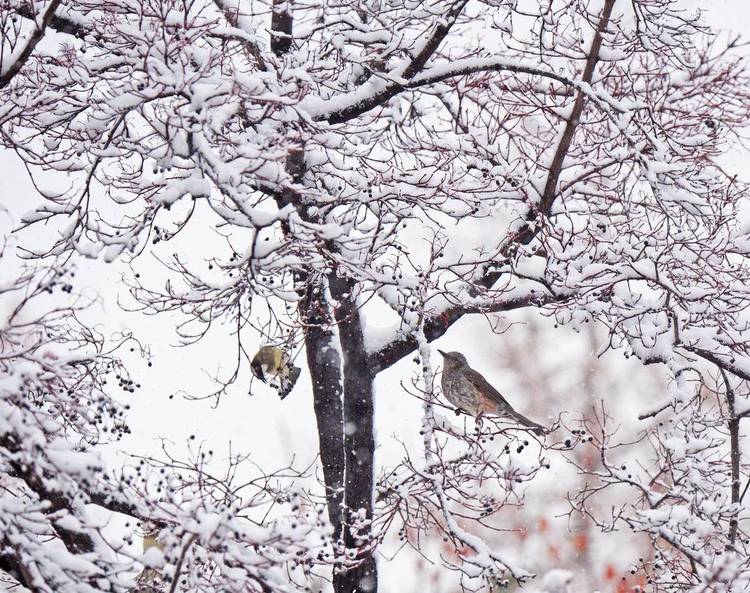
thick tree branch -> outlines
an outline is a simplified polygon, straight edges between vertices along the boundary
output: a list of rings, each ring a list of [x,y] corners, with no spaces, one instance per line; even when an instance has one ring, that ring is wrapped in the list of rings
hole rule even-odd
[[[279,57],[288,52],[292,45],[293,27],[293,18],[289,6],[290,2],[287,0],[273,0],[271,23],[271,49],[274,54]]]
[[[298,310],[304,325],[305,349],[312,382],[314,409],[316,417],[320,455],[325,485],[328,516],[337,540],[343,533],[343,513],[345,490],[345,471],[342,367],[337,340],[333,327],[335,323],[330,302],[327,297],[326,288],[322,282],[313,280],[306,272],[298,272],[295,276],[296,285],[305,287],[299,302]],[[304,151],[300,148],[288,151],[285,166],[294,184],[285,187],[276,199],[281,206],[294,205],[302,217],[306,217],[299,195],[294,186],[301,184],[305,169]],[[287,236],[292,235],[285,220],[281,227]]]
[[[332,308],[326,294],[326,287],[305,272],[298,272],[295,276],[296,285],[305,287],[299,302],[298,309],[304,328],[306,354],[312,381],[314,407],[317,424],[319,449],[326,490],[326,498],[329,520],[334,530],[335,540],[343,535],[343,510],[345,503],[345,468],[344,437],[342,364],[333,329],[334,323]],[[302,184],[306,168],[304,145],[289,149],[284,166],[293,183],[285,186],[276,198],[280,207],[291,205],[295,207],[302,218],[308,218],[296,188]],[[286,0],[273,0],[271,49],[278,59],[291,49],[291,38],[293,31],[293,18]],[[291,236],[288,221],[283,221],[282,228],[284,235]],[[334,582],[336,592],[345,591]]]
[[[40,500],[47,501],[49,505],[47,512],[53,513],[64,510],[72,513],[73,505],[65,493],[51,488],[32,468],[10,460],[13,475],[23,481],[29,489],[35,493]],[[139,519],[145,519],[134,505],[117,500],[114,496],[106,493],[86,491],[85,487],[80,487],[86,494],[90,503],[101,507],[112,512],[118,512]],[[63,542],[72,550],[78,553],[85,553],[94,550],[94,542],[86,533],[66,530],[55,524],[55,529]],[[12,454],[21,452],[21,448],[9,433],[0,438],[0,446]]]
[[[730,455],[731,477],[731,502],[734,504],[739,504],[740,498],[740,462],[741,454],[739,436],[739,429],[740,419],[737,414],[735,403],[735,393],[731,385],[729,378],[723,368],[719,370],[721,374],[725,385],[725,395],[729,414],[728,423],[728,427],[730,435]],[[730,526],[729,537],[730,545],[733,549],[737,538],[738,528],[738,524],[737,517],[733,517],[730,521]]]
[[[557,192],[557,187],[559,179],[584,107],[585,94],[580,90],[574,103],[571,113],[567,121],[552,161],[541,200],[541,211],[546,215],[550,214]],[[616,0],[605,0],[602,12],[586,61],[582,78],[582,82],[587,86],[591,83],[596,66],[599,61],[603,35],[608,27],[614,5]]]
[[[48,502],[47,513],[55,513],[61,511],[72,511],[73,506],[64,493],[49,487],[45,482],[32,468],[9,459],[9,464],[12,469],[12,475],[20,479],[38,496],[40,500]],[[94,543],[90,536],[84,532],[70,531],[55,524],[55,529],[63,542],[68,548],[77,553],[84,553],[93,551]],[[10,436],[10,434],[0,438],[0,446],[12,452],[20,449]]]
[[[455,307],[447,310],[426,320],[424,326],[425,337],[431,342],[443,336],[452,325],[465,315],[480,313],[494,313],[505,312],[531,306],[540,307],[550,303],[562,301],[562,296],[529,294],[501,301],[491,306],[479,309],[474,307]],[[389,367],[415,350],[418,346],[415,336],[405,335],[394,340],[369,356],[368,365],[370,372],[374,375]]]
[[[721,355],[696,346],[690,346],[683,344],[679,344],[679,346],[692,353],[715,365],[719,368],[745,380],[750,381],[750,373],[745,369],[735,364],[733,356],[727,355]]]
[[[0,569],[26,588],[33,593],[41,593],[41,591],[33,582],[29,577],[27,568],[19,561],[16,555],[8,552],[0,551]]]
[[[62,15],[54,14],[54,9],[49,15],[49,19],[45,21],[47,27],[61,33],[79,36],[89,31],[79,23]],[[36,16],[31,7],[31,4],[23,4],[17,10],[19,15],[30,20],[35,20]],[[59,0],[56,4],[55,9],[60,5]],[[44,18],[47,19],[47,13]]]
[[[439,21],[430,37],[423,45],[403,71],[401,75],[408,80],[415,76],[425,65],[438,48],[449,32],[469,0],[459,0],[445,15],[440,17]]]
[[[135,505],[118,500],[112,494],[99,492],[87,492],[90,503],[112,512],[116,512],[122,514],[141,520],[147,520]]]
[[[344,447],[346,459],[345,487],[346,523],[344,539],[347,549],[366,547],[358,565],[337,577],[337,591],[351,593],[377,591],[377,573],[375,560],[369,547],[369,527],[365,533],[357,533],[355,524],[363,519],[370,521],[373,516],[374,470],[374,376],[368,370],[368,363],[359,308],[355,300],[355,286],[352,281],[336,277],[334,272],[330,277],[332,297],[338,301],[335,316],[338,326],[344,365]]]
[[[368,83],[352,94],[352,101],[349,105],[321,115],[316,119],[327,120],[330,124],[342,123],[355,118],[371,109],[383,104],[407,88],[410,80],[421,70],[440,45],[450,31],[466,4],[468,0],[459,0],[448,12],[445,16],[440,18],[438,23],[430,36],[407,64],[399,68],[394,72],[384,75],[387,80],[396,79],[402,82],[388,82],[385,88],[376,91],[369,96],[363,96],[362,90],[366,93],[383,85],[382,80],[377,79],[374,84]],[[337,105],[342,98],[336,98]]]
[[[524,74],[550,79],[577,90],[585,94],[592,94],[587,82],[577,80],[557,73],[552,70],[534,64],[521,62],[517,60],[509,60],[501,58],[468,58],[432,67],[409,81],[405,81],[402,85],[405,89],[414,89],[445,81],[452,78],[485,72],[509,72],[517,74]],[[611,106],[618,110],[622,110],[617,104]]]
[[[215,5],[219,8],[226,19],[233,27],[244,30],[241,26],[238,7],[230,8],[227,4],[225,0],[214,0]],[[249,40],[243,40],[241,43],[255,60],[260,70],[264,71],[268,71],[268,65],[266,64],[261,51],[257,44]],[[251,33],[245,30],[245,33]]]
[[[60,3],[60,0],[51,0],[46,8],[40,23],[37,22],[37,16],[32,17],[36,24],[36,29],[27,40],[23,49],[17,57],[4,73],[0,73],[0,90],[8,85],[13,78],[19,72],[43,37],[47,29],[54,18],[55,11]],[[31,11],[30,5],[28,10]]]
[[[545,195],[556,189],[557,183],[587,96],[596,98],[598,102],[605,102],[610,109],[620,112],[624,109],[611,99],[594,95],[590,85],[600,52],[603,32],[608,24],[614,0],[610,0],[594,37],[581,80],[574,79],[538,65],[500,57],[486,58],[467,58],[431,67],[427,70],[408,75],[411,70],[408,66],[402,74],[398,72],[385,74],[344,97],[337,97],[334,110],[321,109],[316,118],[334,124],[346,122],[384,104],[399,93],[432,85],[452,78],[485,72],[507,72],[537,76],[556,81],[578,91],[574,106],[556,150],[545,187]]]
[[[336,539],[342,535],[342,510],[344,498],[344,480],[345,466],[343,433],[344,433],[342,402],[341,360],[336,342],[337,338],[332,328],[334,324],[330,305],[325,297],[323,287],[319,285],[309,285],[299,306],[304,326],[306,354],[312,382],[314,407],[317,423],[319,448],[325,483],[328,514]]]
[[[469,59],[441,66],[436,66],[411,80],[398,76],[375,80],[364,85],[344,98],[337,98],[335,109],[330,110],[322,109],[315,119],[324,120],[331,124],[337,124],[349,121],[375,108],[383,105],[402,92],[426,87],[449,79],[481,72],[509,72],[540,76],[551,79],[574,88],[579,88],[574,80],[537,66],[507,60],[501,59]]]

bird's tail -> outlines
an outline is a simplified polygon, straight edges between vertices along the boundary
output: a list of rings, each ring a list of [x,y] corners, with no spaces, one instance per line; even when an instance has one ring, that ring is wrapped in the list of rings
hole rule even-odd
[[[519,413],[514,411],[514,418],[517,422],[523,426],[529,428],[533,432],[539,435],[543,435],[549,432],[549,429],[531,420]]]
[[[287,375],[281,379],[279,394],[282,401],[292,390],[301,373],[301,367],[290,366]]]
[[[301,368],[299,367],[293,366],[290,371],[290,376],[289,378],[291,387],[293,387],[296,383],[301,373]]]

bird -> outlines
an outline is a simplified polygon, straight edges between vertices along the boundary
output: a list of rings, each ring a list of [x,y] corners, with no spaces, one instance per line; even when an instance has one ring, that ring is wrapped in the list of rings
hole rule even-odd
[[[148,524],[144,529],[144,532],[142,546],[144,553],[151,548],[155,548],[161,551],[164,551],[164,545],[157,539],[160,529],[152,524]]]
[[[445,396],[453,405],[480,420],[483,414],[509,418],[538,434],[543,434],[549,431],[545,427],[527,418],[514,410],[508,401],[477,371],[470,367],[465,356],[458,352],[445,352],[438,350],[444,361],[441,384],[442,390]]]
[[[146,522],[143,529],[143,539],[142,546],[144,557],[148,554],[151,556],[150,560],[158,562],[158,558],[164,550],[164,545],[159,541],[158,537],[160,530],[157,526],[150,522]],[[154,566],[144,559],[147,564],[143,569],[137,578],[138,587],[135,589],[135,593],[152,593],[161,590],[160,586],[161,582],[161,574]],[[158,550],[159,554],[155,554],[149,551],[153,549]]]
[[[265,383],[277,388],[281,401],[289,394],[299,377],[301,372],[300,368],[292,365],[288,351],[274,345],[264,345],[256,353],[251,363],[251,368],[253,375]]]

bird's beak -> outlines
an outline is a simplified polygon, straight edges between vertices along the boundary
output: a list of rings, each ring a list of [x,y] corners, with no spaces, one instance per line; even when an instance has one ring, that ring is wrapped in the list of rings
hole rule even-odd
[[[444,357],[446,357],[446,353],[439,349],[437,351]]]
[[[252,374],[264,383],[267,383],[267,379],[262,367],[260,364],[256,364],[255,360],[251,365]]]

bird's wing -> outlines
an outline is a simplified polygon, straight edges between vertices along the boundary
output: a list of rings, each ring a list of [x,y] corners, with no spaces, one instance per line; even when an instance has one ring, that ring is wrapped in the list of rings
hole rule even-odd
[[[480,373],[469,367],[466,367],[465,372],[465,377],[484,394],[499,404],[505,405],[512,410],[512,406],[507,401]]]
[[[517,412],[503,396],[490,384],[486,380],[479,372],[467,367],[465,373],[470,382],[479,389],[481,393],[487,396],[498,404],[505,407],[508,416],[514,419],[521,424],[541,434],[549,431],[545,427],[529,419]]]

